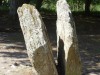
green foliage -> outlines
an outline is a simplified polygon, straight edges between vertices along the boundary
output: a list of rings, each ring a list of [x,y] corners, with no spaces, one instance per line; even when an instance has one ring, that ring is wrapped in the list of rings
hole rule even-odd
[[[84,11],[84,0],[67,0],[68,4],[69,2],[70,8],[73,12],[74,11]],[[41,8],[47,10],[56,11],[56,4],[57,0],[44,0],[43,3],[43,4]]]
[[[37,0],[31,0],[30,3],[30,4],[35,5]]]
[[[70,8],[71,10],[77,12],[84,11],[85,7],[85,0],[67,0],[68,4],[69,2]],[[56,10],[56,4],[57,0],[44,0],[42,4],[41,9],[43,11],[55,12]],[[91,9],[91,11],[100,11],[100,0],[92,0]],[[0,10],[9,10],[9,0],[3,0],[2,6],[0,6]],[[31,0],[30,4],[35,5],[37,0]]]
[[[0,10],[3,11],[8,11],[9,9],[9,7],[5,6],[0,6]]]
[[[58,0],[44,0],[41,8],[45,10],[54,11],[55,13],[56,9],[56,1]]]
[[[93,0],[91,4],[91,11],[100,11],[100,0]]]
[[[8,11],[9,9],[9,3],[8,5],[9,1],[7,0],[2,0],[2,5],[0,7],[0,11]]]
[[[8,5],[9,1],[10,0],[2,0],[2,5],[4,6],[8,6],[9,4]]]
[[[97,5],[91,5],[91,11],[100,11],[100,4],[95,4]]]
[[[74,11],[81,12],[79,11],[84,11],[85,9],[85,0],[67,0],[68,4],[69,2],[70,8],[73,12]],[[43,2],[42,9],[53,11],[56,11],[56,4],[57,0],[44,0]],[[100,11],[100,0],[92,0],[91,9],[90,7],[91,11]]]
[[[84,11],[84,1],[82,0],[67,0],[70,6],[70,9],[73,11]]]
[[[92,0],[92,4],[96,4],[94,5],[99,4],[100,4],[100,0]]]

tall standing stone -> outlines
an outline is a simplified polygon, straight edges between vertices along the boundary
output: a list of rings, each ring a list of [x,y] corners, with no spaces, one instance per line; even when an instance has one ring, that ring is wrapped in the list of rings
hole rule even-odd
[[[23,6],[18,8],[17,12],[18,12],[19,19],[21,27],[24,37],[27,50],[28,54],[29,57],[33,67],[33,75],[58,75],[56,69],[53,59],[53,57],[51,51],[51,46],[48,38],[46,34],[47,34],[45,26],[41,18],[41,16],[34,6],[26,4],[23,4]]]
[[[57,41],[58,57],[58,66],[60,70],[60,75],[81,75],[81,62],[78,50],[77,42],[78,44],[77,39],[76,32],[74,22],[72,17],[71,12],[69,8],[69,6],[66,1],[67,0],[58,0],[57,3],[56,8],[57,6]]]

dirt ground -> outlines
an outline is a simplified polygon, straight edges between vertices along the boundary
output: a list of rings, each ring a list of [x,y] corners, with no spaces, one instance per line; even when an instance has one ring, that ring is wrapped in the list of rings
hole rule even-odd
[[[20,29],[16,31],[16,23],[14,24],[15,26],[10,25],[13,23],[5,22],[8,20],[6,20],[8,16],[6,16],[2,15],[2,19],[0,16],[0,75],[32,75],[32,71],[30,62],[28,58],[22,33],[21,33]],[[100,75],[100,31],[99,26],[100,18],[96,17],[97,18],[92,17],[88,17],[77,16],[73,17],[75,18],[76,26],[78,37],[79,50],[82,62],[83,68],[82,72],[83,74],[84,75]],[[43,15],[43,19],[46,25],[47,29],[50,39],[53,51],[54,57],[55,60],[56,58],[56,24],[56,17],[51,15],[47,16],[45,14],[45,18]]]
[[[31,69],[31,65],[28,58],[27,53],[24,42],[23,37],[21,32],[9,33],[1,32],[0,35],[0,75],[31,75],[32,71]],[[100,75],[100,35],[78,35],[79,45],[79,49],[83,65],[83,75]],[[53,49],[56,49],[54,45],[55,43],[56,45],[55,39],[53,38],[51,38],[52,36],[50,38],[52,42],[52,45]]]
[[[21,34],[22,33],[9,33],[1,32],[0,35],[0,75],[32,75],[31,74],[30,71],[31,73],[31,66],[27,55],[26,50],[24,43],[23,38]],[[30,74],[27,74],[29,73],[30,73]]]

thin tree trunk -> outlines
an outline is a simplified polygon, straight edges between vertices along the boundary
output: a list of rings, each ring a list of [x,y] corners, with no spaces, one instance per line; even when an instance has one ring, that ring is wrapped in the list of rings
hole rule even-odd
[[[72,17],[71,12],[69,8],[69,6],[66,1],[67,0],[58,0],[57,3],[56,7],[57,5],[57,41],[58,57],[58,67],[62,69],[58,70],[60,71],[59,74],[60,75],[81,75],[81,67],[82,69],[81,65],[81,62],[78,50],[77,42],[77,38],[76,33],[74,22]]]
[[[24,3],[29,3],[31,1],[29,0],[24,0]]]
[[[33,67],[33,74],[36,75],[58,75],[57,72],[53,59],[53,55],[52,55],[50,43],[48,38],[46,34],[47,34],[45,26],[42,20],[40,15],[34,6],[26,4],[25,3],[22,7],[18,8],[18,12],[19,18],[20,23],[24,37],[27,50],[28,54],[29,57]]]
[[[0,0],[0,7],[2,4],[2,0]]]
[[[90,5],[92,1],[93,0],[85,0],[85,12],[87,15],[90,14]]]
[[[10,10],[9,14],[13,16],[15,16],[17,13],[17,0],[10,0],[9,4],[10,2]]]
[[[20,6],[22,6],[22,4],[27,3],[31,2],[29,1],[31,0],[10,0],[10,13],[9,11],[10,15],[11,15],[15,17],[17,14],[17,8]]]

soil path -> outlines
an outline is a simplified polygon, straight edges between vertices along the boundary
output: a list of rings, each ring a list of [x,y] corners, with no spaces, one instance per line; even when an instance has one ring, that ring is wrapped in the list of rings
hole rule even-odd
[[[32,75],[27,73],[30,71],[31,73],[31,66],[27,55],[25,46],[23,38],[21,33],[7,33],[1,32],[0,35],[0,75]]]
[[[20,28],[19,24],[18,19],[16,20],[12,20],[10,16],[7,14],[1,14],[0,19],[0,75],[31,75],[32,73],[32,71],[30,63],[28,58],[27,53],[24,42],[22,33],[17,31],[19,30],[20,31],[19,27]],[[83,64],[83,75],[100,75],[100,28],[100,18],[98,17],[84,16],[77,14],[79,15],[75,15],[74,17],[76,25],[77,34],[78,34],[79,45],[79,49],[81,57]],[[56,56],[56,15],[48,15],[44,14],[43,17],[42,17],[47,28],[47,29],[50,39],[53,51],[55,61],[57,59]]]
[[[31,75],[32,72],[30,63],[27,55],[25,46],[22,33],[21,32],[9,33],[1,32],[0,35],[0,75]],[[78,35],[79,44],[79,48],[81,57],[83,64],[83,75],[100,75],[100,35]],[[51,43],[53,48],[53,51],[55,59],[56,59],[56,40],[55,36],[56,37],[54,33],[49,33],[50,39],[51,39]]]

